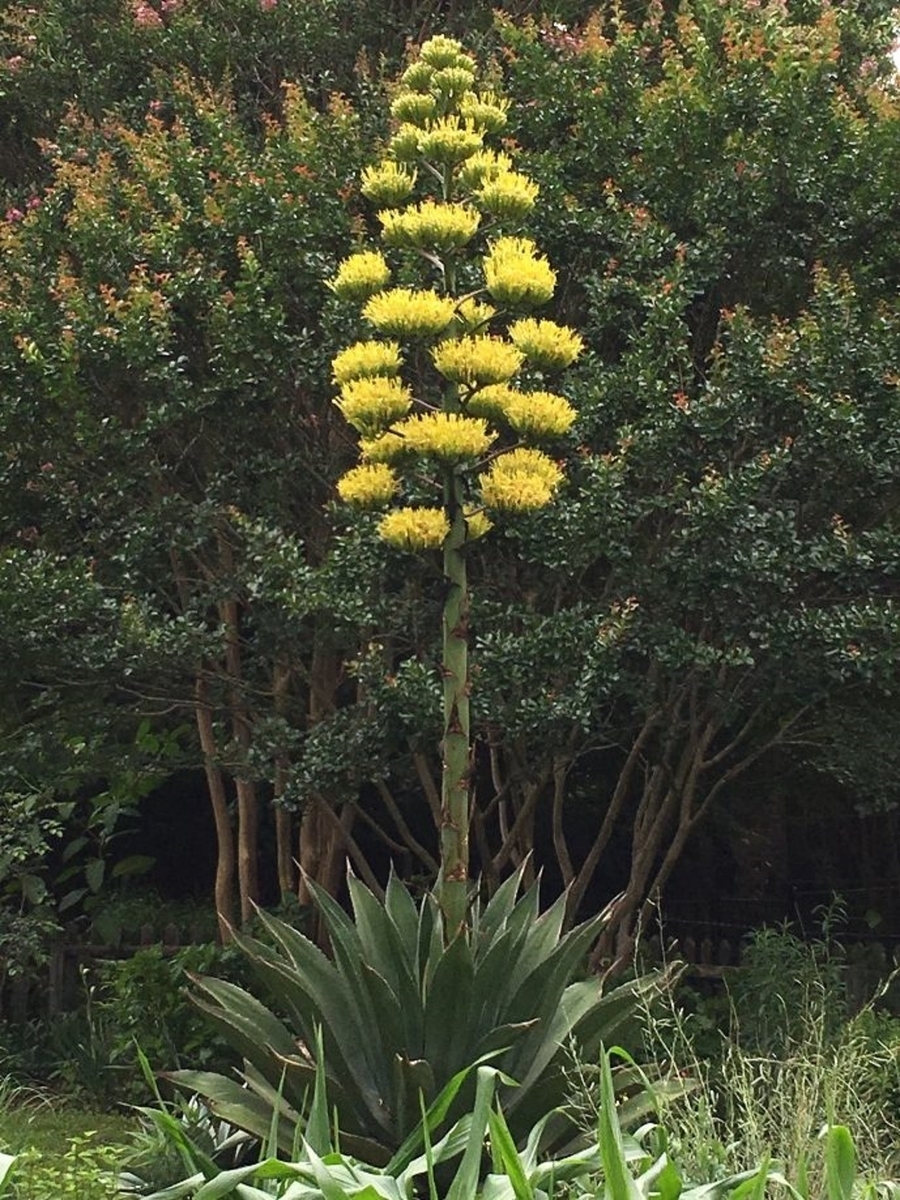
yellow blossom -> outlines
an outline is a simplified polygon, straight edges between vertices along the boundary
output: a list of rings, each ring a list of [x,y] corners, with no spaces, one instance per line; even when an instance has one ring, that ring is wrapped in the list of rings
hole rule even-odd
[[[465,246],[477,231],[480,221],[480,213],[464,204],[436,202],[432,199],[426,199],[419,204],[404,210],[388,209],[378,214],[383,227],[383,237],[386,244],[393,246],[410,247],[445,252]]]
[[[449,522],[442,508],[414,508],[402,507],[394,510],[384,516],[378,524],[378,532],[382,539],[400,548],[410,550],[437,549],[441,548],[450,530]]]
[[[511,323],[508,330],[509,337],[536,367],[547,370],[558,370],[569,366],[583,350],[584,344],[580,336],[569,328],[548,320],[539,320],[528,318]]]
[[[333,377],[340,384],[373,376],[388,376],[397,374],[401,366],[400,348],[396,342],[382,342],[372,340],[353,344],[335,356],[332,362]]]
[[[456,322],[462,333],[472,333],[487,325],[496,312],[495,307],[477,301],[470,297],[466,297],[458,303],[456,311]]]
[[[510,104],[509,100],[498,96],[491,92],[477,94],[471,93],[462,96],[459,105],[460,114],[467,120],[471,121],[478,129],[490,134],[498,133],[507,123],[507,114]]]
[[[408,453],[410,448],[405,438],[399,435],[394,429],[390,429],[380,435],[360,438],[360,452],[363,460],[370,463],[389,463],[398,461]]]
[[[423,132],[415,125],[410,123],[403,123],[391,139],[389,145],[389,150],[394,159],[401,163],[414,161],[420,156],[420,140]]]
[[[363,301],[384,288],[390,280],[391,271],[383,255],[376,251],[363,251],[351,255],[340,264],[336,275],[331,282],[331,287],[340,298],[346,300]]]
[[[392,432],[404,439],[408,450],[419,454],[430,455],[445,461],[456,462],[480,457],[485,454],[496,437],[496,433],[488,430],[486,422],[482,419],[441,412],[414,415],[399,423]]]
[[[475,80],[475,72],[459,65],[453,65],[436,70],[431,81],[431,90],[446,98],[460,98],[469,91]]]
[[[442,296],[433,290],[417,290],[405,288],[396,288],[374,295],[363,308],[363,316],[380,330],[388,335],[400,338],[433,337],[442,332],[454,318],[455,304],[451,297]]]
[[[437,70],[457,66],[470,71],[474,73],[477,64],[473,58],[463,52],[461,44],[455,39],[442,35],[435,35],[424,43],[420,50],[419,61]]]
[[[484,387],[472,394],[467,403],[466,408],[467,412],[474,416],[483,416],[493,421],[506,420],[507,411],[510,405],[515,403],[522,394],[519,390],[504,383]]]
[[[512,172],[512,161],[508,155],[488,149],[484,149],[477,152],[467,159],[460,167],[458,171],[458,178],[463,187],[474,189],[482,185],[485,181],[494,179],[500,174]]]
[[[473,126],[454,114],[432,122],[427,130],[418,135],[418,150],[426,158],[442,164],[453,165],[460,163],[483,146],[483,135]]]
[[[437,113],[438,105],[437,98],[430,94],[414,91],[406,91],[397,95],[391,104],[390,109],[392,116],[399,121],[408,122],[419,127],[424,127],[427,121],[435,117]]]
[[[576,417],[575,408],[563,397],[546,391],[518,393],[511,397],[506,407],[504,417],[517,433],[538,438],[563,436],[569,430]]]
[[[350,381],[342,385],[340,397],[335,402],[348,422],[362,434],[371,435],[379,432],[406,415],[412,406],[411,390],[398,379],[385,376],[374,376]]]
[[[488,335],[476,335],[442,341],[433,349],[433,359],[438,370],[449,381],[475,388],[491,384],[506,382],[519,370],[524,361],[524,354],[510,343]]]
[[[386,161],[380,165],[364,168],[361,175],[361,191],[366,198],[379,207],[399,204],[406,200],[412,192],[416,182],[416,172],[407,170],[393,161]]]
[[[430,88],[435,69],[432,65],[420,59],[408,66],[401,76],[400,83],[406,89],[421,93],[428,92]]]
[[[501,220],[519,220],[528,214],[533,207],[539,193],[539,187],[523,174],[511,171],[507,171],[485,180],[475,194],[476,201],[487,213]]]
[[[534,449],[520,448],[502,455],[493,461],[490,468],[481,478],[482,498],[486,506],[497,509],[524,511],[543,507],[549,503],[563,478],[562,471],[548,456]]]
[[[492,527],[492,523],[483,510],[467,507],[464,511],[466,526],[467,540],[474,541],[484,536]]]
[[[398,478],[390,467],[383,463],[367,464],[352,468],[337,481],[337,490],[340,497],[344,502],[362,508],[374,508],[386,505],[398,491]]]
[[[509,306],[544,304],[552,297],[556,279],[556,274],[546,259],[538,254],[534,241],[526,238],[502,237],[492,244],[489,252],[482,261],[487,289],[497,302]]]

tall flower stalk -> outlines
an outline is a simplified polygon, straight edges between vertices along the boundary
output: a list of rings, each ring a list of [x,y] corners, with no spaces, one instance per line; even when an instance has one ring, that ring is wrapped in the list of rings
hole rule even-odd
[[[470,718],[468,546],[491,529],[490,513],[539,509],[551,502],[563,479],[561,467],[536,445],[565,435],[576,415],[566,398],[546,389],[547,377],[571,364],[583,348],[579,336],[563,325],[525,315],[552,299],[556,275],[533,241],[519,233],[537,198],[537,186],[487,143],[506,123],[507,102],[491,91],[478,90],[476,62],[452,39],[440,36],[430,39],[402,76],[390,109],[397,125],[382,160],[362,173],[362,191],[377,212],[383,249],[362,248],[341,263],[330,285],[341,299],[358,304],[374,336],[347,347],[333,361],[338,406],[359,435],[360,462],[336,484],[342,501],[359,507],[385,510],[377,529],[383,540],[408,551],[441,550],[446,583],[441,664],[443,703],[440,900],[448,938],[465,927],[468,897],[472,759]],[[391,286],[396,267],[411,260],[419,265],[418,286]]]

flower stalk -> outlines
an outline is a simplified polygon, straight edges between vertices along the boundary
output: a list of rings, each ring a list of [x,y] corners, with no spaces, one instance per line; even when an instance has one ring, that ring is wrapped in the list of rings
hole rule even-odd
[[[439,897],[448,941],[466,931],[470,880],[469,844],[473,765],[470,706],[468,554],[472,543],[490,529],[489,515],[532,510],[550,503],[563,479],[562,469],[534,443],[564,436],[576,416],[567,398],[545,390],[545,373],[570,365],[583,347],[577,333],[553,322],[520,319],[504,331],[496,327],[546,303],[552,296],[556,275],[532,241],[516,234],[538,196],[538,186],[513,169],[511,159],[488,148],[486,140],[505,126],[508,103],[492,92],[476,92],[477,63],[452,38],[431,38],[402,76],[391,110],[398,124],[383,162],[363,171],[362,192],[374,206],[386,253],[363,246],[339,265],[330,285],[341,300],[356,304],[377,336],[354,344],[335,357],[336,404],[360,436],[361,463],[337,482],[344,503],[387,510],[377,526],[380,538],[404,551],[441,550],[446,588],[440,666],[443,706]],[[420,286],[389,287],[400,256],[410,256],[420,267]],[[433,373],[403,380],[404,365],[425,362],[422,353],[402,353],[407,345],[431,347],[430,360],[441,382],[435,387]],[[435,485],[440,488],[429,507],[411,501]],[[473,267],[480,268],[482,284],[472,289]]]

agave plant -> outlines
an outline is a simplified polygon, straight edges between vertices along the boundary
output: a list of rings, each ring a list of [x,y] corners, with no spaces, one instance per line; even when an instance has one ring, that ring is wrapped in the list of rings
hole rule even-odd
[[[521,871],[506,881],[486,905],[474,904],[468,926],[447,943],[439,902],[428,893],[417,906],[403,885],[392,876],[383,902],[356,879],[349,879],[353,918],[322,890],[314,893],[334,952],[331,959],[297,929],[263,913],[260,920],[271,943],[239,934],[236,939],[268,994],[269,1004],[230,982],[195,976],[195,1001],[245,1059],[242,1081],[199,1071],[175,1071],[167,1077],[202,1096],[216,1114],[263,1139],[277,1114],[278,1145],[290,1153],[312,1089],[318,1060],[316,1031],[320,1026],[330,1101],[337,1111],[344,1147],[369,1162],[384,1164],[419,1128],[422,1102],[428,1107],[445,1098],[440,1116],[444,1129],[472,1098],[472,1067],[487,1060],[501,1073],[504,1109],[514,1139],[521,1145],[538,1120],[562,1104],[566,1089],[564,1070],[568,1042],[573,1037],[584,1054],[594,1054],[670,976],[659,971],[604,991],[596,978],[578,978],[604,918],[602,914],[563,934],[565,896],[541,914],[536,884],[520,896]],[[544,1128],[545,1146],[562,1146],[573,1132],[560,1112]]]

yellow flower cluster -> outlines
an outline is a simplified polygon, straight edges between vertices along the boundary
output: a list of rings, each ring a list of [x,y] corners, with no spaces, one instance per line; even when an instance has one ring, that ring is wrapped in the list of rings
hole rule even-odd
[[[475,153],[462,164],[458,172],[459,182],[465,187],[474,191],[486,181],[494,179],[500,174],[513,173],[513,163],[508,155],[488,149],[484,149]]]
[[[507,381],[519,370],[524,361],[523,353],[510,343],[488,335],[476,335],[442,341],[434,348],[432,355],[435,365],[442,376],[451,382],[475,388]]]
[[[391,463],[399,460],[408,452],[409,448],[405,438],[397,433],[395,429],[390,429],[380,435],[360,438],[360,453],[364,461],[371,463]]]
[[[339,264],[338,272],[331,282],[331,287],[340,299],[360,302],[385,288],[391,277],[391,271],[383,255],[376,251],[361,251],[350,256]]]
[[[483,502],[488,507],[513,511],[524,511],[544,507],[551,501],[563,478],[562,471],[548,456],[537,450],[521,448],[509,452],[495,459],[490,468],[481,478]]]
[[[501,220],[520,220],[531,211],[539,193],[539,187],[522,173],[511,171],[497,173],[493,178],[484,179],[476,194],[477,203],[489,214]]]
[[[483,419],[441,412],[411,415],[391,431],[404,440],[406,450],[419,455],[429,455],[448,462],[458,462],[481,457],[485,454],[498,435],[493,431],[489,431]]]
[[[462,162],[481,148],[483,144],[483,135],[474,125],[454,114],[436,120],[424,131],[418,134],[418,151],[426,158],[436,163],[453,166]]]
[[[361,190],[363,195],[378,207],[401,204],[410,196],[415,186],[417,174],[414,170],[410,171],[397,163],[388,160],[377,166],[364,168],[361,175]]]
[[[379,432],[405,416],[412,406],[411,390],[398,379],[384,375],[354,379],[342,385],[340,397],[335,402],[348,422],[362,434],[370,436]]]
[[[534,242],[527,238],[501,237],[492,244],[488,254],[482,259],[487,290],[498,303],[508,306],[535,306],[545,303],[552,297],[556,280],[556,274],[546,259],[538,254]]]
[[[492,523],[483,510],[470,507],[464,508],[464,515],[466,523],[467,540],[474,541],[484,536],[492,527]]]
[[[449,522],[443,510],[438,508],[415,508],[403,507],[394,510],[383,517],[378,525],[378,532],[383,540],[402,549],[412,550],[433,549],[440,549],[450,531]]]
[[[567,367],[580,355],[584,348],[583,340],[575,331],[551,321],[528,318],[511,323],[508,330],[509,337],[533,365],[540,369],[557,370]]]
[[[383,229],[383,238],[386,244],[393,246],[427,249],[443,252],[461,248],[467,244],[475,234],[480,223],[480,214],[467,205],[455,203],[438,203],[431,199],[426,199],[417,205],[404,210],[388,209],[378,213]]]
[[[399,94],[391,103],[390,110],[393,117],[399,121],[410,123],[420,128],[437,115],[438,105],[438,99],[429,93],[406,91]]]
[[[398,479],[390,466],[380,464],[363,464],[353,468],[344,474],[336,483],[338,494],[344,502],[360,508],[377,508],[388,504],[398,490]]]
[[[475,81],[475,71],[460,65],[451,65],[434,72],[431,81],[431,90],[446,99],[459,99],[469,92]]]
[[[489,92],[480,94],[468,93],[461,97],[458,110],[464,119],[471,122],[476,129],[488,134],[496,134],[506,125],[509,101]]]
[[[459,43],[456,39],[443,35],[435,35],[423,44],[420,51],[420,62],[426,65],[433,70],[440,70],[449,67],[460,67],[474,74],[477,68],[476,60],[463,52]]]
[[[398,374],[401,367],[400,346],[395,342],[382,342],[372,340],[353,344],[337,354],[332,361],[333,377],[338,384],[344,384],[353,380],[378,376],[389,376]]]
[[[458,303],[456,311],[456,323],[462,333],[472,333],[486,325],[495,314],[496,310],[493,306],[479,302],[471,297],[466,297]]]
[[[493,385],[486,386],[473,393],[467,403],[467,413],[476,416],[483,416],[495,422],[507,419],[507,412],[510,406],[515,404],[522,393],[505,383],[501,383]]]
[[[405,339],[434,337],[443,332],[455,316],[455,303],[452,298],[439,295],[435,290],[418,290],[406,288],[396,288],[371,296],[363,310],[363,316],[377,328],[389,336]]]
[[[504,415],[510,425],[517,433],[537,438],[560,437],[569,431],[576,417],[575,409],[564,397],[545,391],[537,391],[529,393],[515,392],[508,400]]]

